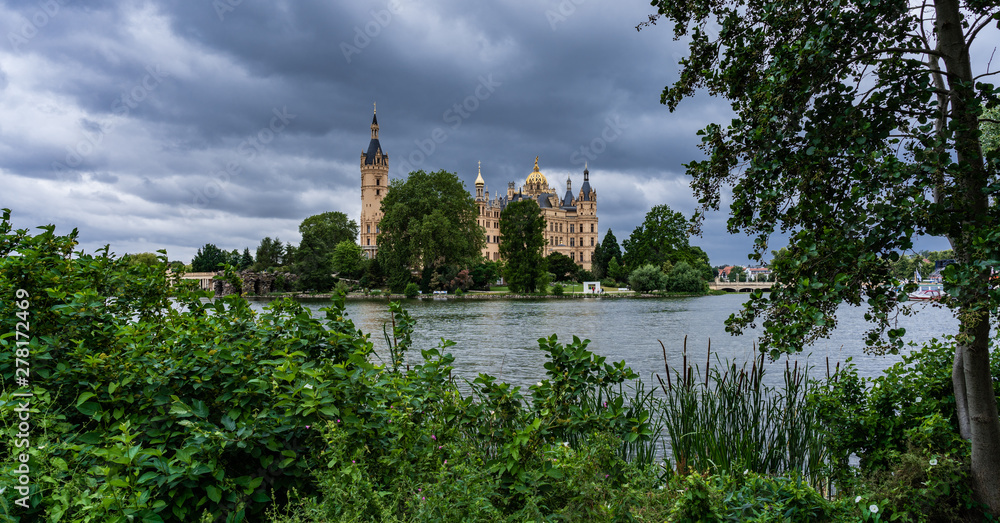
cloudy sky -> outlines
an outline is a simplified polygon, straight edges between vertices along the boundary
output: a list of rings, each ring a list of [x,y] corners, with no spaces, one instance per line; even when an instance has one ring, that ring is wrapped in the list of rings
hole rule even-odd
[[[116,254],[166,249],[170,259],[189,261],[199,246],[212,242],[225,250],[255,248],[265,235],[298,244],[298,225],[306,216],[338,210],[357,220],[360,214],[360,153],[367,147],[373,104],[377,102],[381,141],[395,179],[414,169],[453,171],[472,189],[478,161],[490,192],[505,191],[508,181],[522,185],[538,155],[541,170],[561,192],[569,175],[578,191],[585,162],[589,162],[592,186],[597,190],[601,238],[609,227],[622,242],[653,205],[665,204],[690,216],[696,207],[682,164],[702,157],[695,132],[711,121],[728,122],[728,104],[706,96],[692,99],[673,114],[658,102],[661,89],[675,78],[684,45],[673,42],[668,26],[634,30],[652,12],[647,1],[575,0],[306,1],[216,0],[143,2],[127,0],[31,0],[0,3],[0,149],[0,207],[11,207],[16,228],[53,223],[63,234],[79,227],[82,248],[90,252],[108,243]],[[702,238],[692,240],[707,251],[713,264],[744,262],[753,242],[725,233],[723,212],[709,215]]]

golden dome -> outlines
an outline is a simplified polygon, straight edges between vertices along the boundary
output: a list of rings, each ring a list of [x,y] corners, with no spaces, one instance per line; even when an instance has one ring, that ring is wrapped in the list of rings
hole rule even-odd
[[[548,185],[546,177],[539,171],[538,162],[538,157],[536,156],[533,172],[527,176],[526,184],[539,184],[543,187],[547,187]]]

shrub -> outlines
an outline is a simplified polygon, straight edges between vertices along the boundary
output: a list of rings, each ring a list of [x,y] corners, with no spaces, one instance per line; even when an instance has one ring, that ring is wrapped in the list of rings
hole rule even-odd
[[[560,284],[558,283],[554,285],[552,289],[552,293],[556,296],[563,296],[564,294],[564,287]]]
[[[665,288],[670,291],[675,292],[701,293],[707,290],[707,282],[704,281],[698,271],[687,263],[682,261],[671,268],[666,277]]]
[[[460,297],[464,295],[464,291],[460,287],[455,289],[454,294],[455,296]]]
[[[408,298],[413,298],[417,296],[420,292],[418,284],[414,282],[409,282],[406,286],[403,292],[404,296]]]
[[[665,288],[666,284],[666,276],[655,266],[650,264],[646,264],[632,272],[629,277],[629,284],[632,290],[641,293]]]

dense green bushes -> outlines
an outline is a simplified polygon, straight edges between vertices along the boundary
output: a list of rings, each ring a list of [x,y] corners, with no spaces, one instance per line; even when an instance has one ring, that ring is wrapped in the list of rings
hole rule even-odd
[[[398,304],[391,304],[393,323],[385,334],[390,356],[382,362],[369,339],[345,317],[341,297],[317,319],[295,301],[278,300],[258,314],[237,296],[212,301],[169,278],[162,265],[130,264],[104,251],[92,256],[73,252],[75,237],[11,230],[6,214],[0,232],[0,365],[3,432],[14,435],[21,393],[31,392],[29,447],[4,438],[0,474],[13,479],[23,453],[30,469],[26,506],[15,487],[0,492],[0,514],[13,521],[495,521],[554,520],[617,521],[852,521],[870,516],[872,505],[884,515],[931,514],[922,520],[974,515],[965,480],[967,449],[949,424],[950,404],[942,366],[948,347],[934,345],[889,372],[876,387],[844,371],[809,398],[819,419],[801,418],[805,382],[795,373],[783,391],[738,386],[721,402],[722,387],[697,391],[688,368],[674,378],[681,403],[662,403],[623,362],[611,364],[587,350],[587,340],[539,339],[539,348],[547,353],[546,379],[523,391],[483,374],[459,389],[451,375],[450,341],[417,356],[407,354],[414,322]],[[776,411],[787,410],[796,426],[761,434],[756,443],[743,445],[725,425],[719,406],[739,407],[739,396],[759,411],[749,417],[775,419]],[[794,460],[813,456],[788,434],[813,434],[822,421],[826,477],[859,500],[826,501],[809,484],[817,468]],[[751,449],[758,443],[784,457],[767,465],[711,450],[726,447]],[[682,463],[661,464],[655,454],[665,432]],[[16,368],[30,365],[31,387],[15,387]],[[732,366],[710,376],[718,384],[745,371]],[[17,322],[30,323],[30,339],[16,336]],[[843,462],[852,453],[863,459],[857,472]],[[753,366],[745,378],[759,384],[761,369]]]

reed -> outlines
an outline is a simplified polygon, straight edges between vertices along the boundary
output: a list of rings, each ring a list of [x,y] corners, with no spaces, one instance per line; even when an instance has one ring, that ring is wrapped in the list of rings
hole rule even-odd
[[[763,381],[765,373],[763,355],[739,366],[733,362],[716,360],[716,365],[711,365],[711,346],[709,342],[705,368],[689,363],[685,336],[681,369],[671,369],[666,360],[666,351],[662,343],[666,380],[657,373],[657,378],[665,397],[662,401],[663,417],[676,469],[681,473],[689,470],[738,472],[745,470],[763,474],[781,474],[794,471],[809,479],[814,486],[820,486],[823,461],[826,457],[822,437],[815,415],[806,405],[810,389],[809,368],[786,362],[783,387],[768,387]]]

